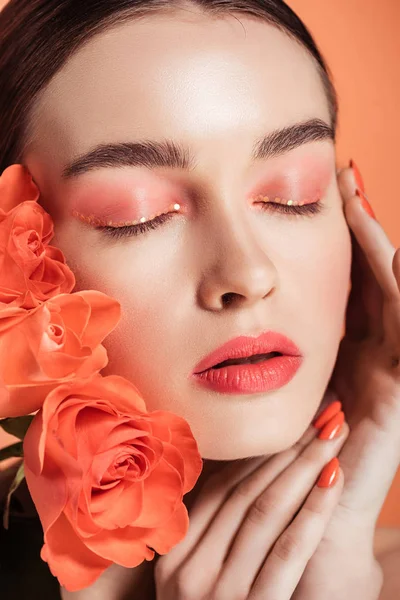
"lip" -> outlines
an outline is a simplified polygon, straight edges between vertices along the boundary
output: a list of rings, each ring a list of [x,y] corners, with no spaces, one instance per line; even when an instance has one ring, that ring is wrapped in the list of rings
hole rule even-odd
[[[282,334],[268,330],[257,337],[241,336],[232,339],[227,342],[208,355],[198,363],[193,372],[194,374],[198,374],[211,368],[217,364],[230,359],[234,359],[245,358],[257,354],[263,354],[273,352],[279,352],[282,354],[292,356],[301,356],[301,352],[294,342]]]
[[[283,386],[291,380],[301,365],[303,360],[300,350],[294,342],[284,335],[273,331],[266,331],[257,337],[241,336],[232,339],[208,355],[197,364],[192,374],[196,381],[205,386],[221,393],[248,394],[269,391]],[[248,363],[236,365],[230,365],[216,369],[211,368],[217,364],[230,359],[245,358],[255,354],[264,354],[278,351],[282,356],[274,357],[260,363]]]

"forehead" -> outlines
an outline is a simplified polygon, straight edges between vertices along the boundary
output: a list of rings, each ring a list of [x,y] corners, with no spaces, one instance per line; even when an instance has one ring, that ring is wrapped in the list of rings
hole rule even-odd
[[[211,141],[216,154],[242,142],[244,146],[260,134],[308,118],[319,117],[329,123],[329,109],[315,62],[301,45],[271,25],[251,17],[229,16],[218,19],[178,12],[170,15],[153,15],[116,26],[97,35],[76,51],[48,85],[35,107],[33,139],[37,136],[50,147],[59,146],[59,163],[66,162],[71,156],[85,152],[98,143],[128,141],[137,138],[171,137],[190,144],[197,143],[200,152],[202,143]]]

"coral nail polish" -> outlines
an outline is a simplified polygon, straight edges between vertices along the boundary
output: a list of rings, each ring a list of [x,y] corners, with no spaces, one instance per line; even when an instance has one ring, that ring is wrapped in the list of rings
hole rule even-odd
[[[342,428],[345,418],[344,412],[341,411],[334,416],[332,418],[324,427],[318,434],[318,438],[324,440],[332,440],[338,436]]]
[[[357,189],[356,191],[356,195],[360,197],[362,206],[367,213],[376,220],[376,216],[365,195],[363,192]]]
[[[357,166],[353,159],[351,159],[349,165],[350,163],[350,166],[353,170],[357,186],[361,191],[365,193],[365,188],[363,180],[360,171]]]
[[[327,463],[323,469],[317,482],[317,487],[332,487],[338,478],[339,472],[339,461],[337,457],[334,457],[331,461]]]
[[[334,401],[325,408],[312,424],[318,429],[322,427],[335,415],[341,410],[342,406],[340,401]]]

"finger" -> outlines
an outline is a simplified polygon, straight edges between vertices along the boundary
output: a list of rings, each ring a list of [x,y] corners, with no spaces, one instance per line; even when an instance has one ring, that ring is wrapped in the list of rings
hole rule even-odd
[[[337,174],[337,179],[340,192],[344,203],[356,194],[357,184],[352,167],[346,167],[341,169]]]
[[[352,245],[352,263],[351,280],[352,286],[348,302],[346,318],[346,338],[356,341],[361,340],[368,336],[374,335],[376,339],[381,339],[383,334],[382,315],[383,295],[379,284],[359,243],[352,230],[350,230]],[[338,173],[338,183],[345,207],[349,200],[355,196],[357,188],[357,184],[352,168],[345,168]]]
[[[344,209],[347,221],[357,240],[380,287],[385,298],[390,301],[399,297],[399,291],[392,267],[395,250],[379,223],[369,215],[363,207],[360,196],[354,196],[345,202]]]
[[[345,337],[354,341],[359,341],[364,339],[373,335],[376,339],[381,339],[383,334],[382,312],[383,308],[383,294],[354,234],[351,231],[352,251],[351,282],[351,290],[349,296],[346,310],[345,331]]]
[[[159,570],[166,576],[176,570],[190,555],[195,549],[200,563],[204,556],[199,551],[200,540],[205,534],[229,496],[243,481],[253,476],[254,498],[280,473],[287,467],[316,436],[317,431],[311,424],[299,440],[290,448],[278,454],[271,456],[262,456],[231,463],[224,469],[209,478],[201,489],[198,497],[189,515],[189,529],[184,539],[166,554],[157,559]],[[226,544],[220,545],[214,540],[212,548],[204,547],[205,561],[215,566],[222,563],[226,548]],[[232,533],[232,524],[238,520],[233,514],[233,521],[224,524],[218,532],[220,542]],[[268,464],[268,476],[265,472],[265,464]],[[203,573],[204,563],[199,570]],[[214,530],[217,531],[218,525],[214,525]]]
[[[312,420],[313,424],[325,410],[328,406],[340,401],[339,400],[338,396],[333,388],[328,385],[326,389],[322,400],[316,411]],[[342,408],[341,405],[337,408],[340,410]]]
[[[346,481],[346,485],[339,503],[338,510],[344,523],[348,522],[353,527],[358,523],[365,528],[365,523],[375,523],[380,513],[400,463],[400,392],[395,390],[386,390],[386,385],[383,381],[381,388],[382,400],[372,399],[373,405],[372,409],[367,409],[369,418],[363,418],[353,427],[348,439],[339,453],[339,457]],[[370,405],[370,399],[366,390],[365,404]]]
[[[344,424],[340,436],[328,441],[315,438],[289,467],[250,504],[249,499],[253,497],[252,489],[245,485],[236,489],[236,498],[232,498],[231,515],[228,505],[224,516],[227,522],[240,512],[241,523],[228,555],[221,568],[216,589],[213,591],[217,597],[228,597],[228,591],[234,589],[239,596],[245,598],[250,591],[257,574],[273,545],[301,508],[319,473],[325,464],[336,455],[344,443],[349,431],[348,424]],[[242,494],[247,500],[248,510],[242,519]]]
[[[291,598],[306,568],[307,564],[319,545],[324,535],[325,530],[341,496],[344,482],[343,471],[339,468],[338,476],[333,486],[329,488],[321,488],[315,485],[297,516],[276,542],[261,571],[251,591],[248,600],[287,600]]]
[[[393,259],[392,267],[394,276],[399,290],[400,292],[400,248],[398,248],[395,253]]]

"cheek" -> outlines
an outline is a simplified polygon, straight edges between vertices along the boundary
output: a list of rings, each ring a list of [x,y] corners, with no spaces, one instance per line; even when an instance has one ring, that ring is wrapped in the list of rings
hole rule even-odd
[[[188,285],[183,285],[184,271],[181,262],[177,257],[172,238],[166,233],[158,239],[155,235],[149,244],[135,240],[102,253],[102,261],[96,260],[95,255],[86,258],[85,276],[78,282],[85,287],[97,289],[115,298],[120,302],[122,310],[121,320],[116,329],[108,337],[105,346],[113,346],[113,351],[122,348],[124,354],[136,360],[140,366],[142,360],[148,361],[157,354],[158,367],[161,368],[160,359],[164,364],[170,355],[160,348],[160,339],[167,340],[169,344],[174,337],[174,328],[181,315],[185,312],[181,305],[187,300],[183,289],[187,289]]]
[[[337,340],[337,336],[341,337],[347,302],[349,287],[351,264],[351,241],[349,231],[343,218],[336,222],[330,221],[329,226],[322,237],[318,239],[313,251],[314,259],[312,263],[313,269],[309,271],[309,290],[304,292],[309,299],[310,317],[314,324],[314,331],[324,332],[325,342]]]
[[[346,304],[349,285],[351,264],[351,242],[347,229],[342,237],[327,239],[326,244],[321,253],[325,263],[321,266],[321,292],[325,301],[324,305],[327,311],[333,310],[337,312],[342,308],[345,302]]]
[[[190,331],[191,321],[187,308],[192,306],[189,298],[194,289],[184,283],[182,273],[184,269],[178,269],[172,260],[166,263],[165,259],[157,264],[157,269],[150,272],[148,266],[142,264],[130,265],[129,275],[124,277],[114,273],[109,277],[104,279],[104,291],[117,298],[121,305],[122,311],[121,320],[115,330],[108,335],[104,343],[108,353],[109,362],[102,374],[117,374],[127,378],[134,383],[146,399],[149,410],[162,409],[171,410],[183,414],[184,410],[179,401],[185,381],[186,372],[191,364],[192,354],[184,352],[184,340],[192,341],[190,348],[193,354],[193,342],[196,338],[196,332]]]

